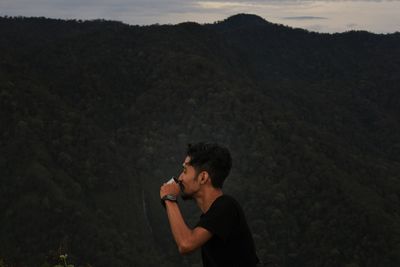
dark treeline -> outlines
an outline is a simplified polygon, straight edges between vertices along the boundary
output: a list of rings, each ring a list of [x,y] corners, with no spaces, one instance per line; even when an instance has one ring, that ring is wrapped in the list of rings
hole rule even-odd
[[[159,185],[179,172],[186,143],[202,140],[224,144],[232,150],[234,166],[224,188],[241,201],[252,230],[260,259],[272,266],[392,267],[400,265],[400,33],[381,35],[358,31],[335,34],[320,34],[270,23],[256,16],[241,14],[213,24],[184,23],[177,25],[132,26],[110,21],[70,21],[39,18],[0,18],[0,261],[0,265],[22,267],[56,265],[60,254],[68,254],[68,262],[77,266],[107,267],[112,266],[200,266],[199,253],[181,258],[174,244],[164,211],[159,202]],[[193,203],[184,203],[183,207],[188,224],[193,225],[200,214]]]

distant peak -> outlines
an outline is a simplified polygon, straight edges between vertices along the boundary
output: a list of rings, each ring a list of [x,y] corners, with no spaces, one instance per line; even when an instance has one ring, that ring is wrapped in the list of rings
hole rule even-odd
[[[199,23],[195,22],[187,21],[189,22],[182,22],[177,24],[177,26],[188,26],[199,27],[200,25]]]
[[[240,13],[242,14],[237,14],[227,18],[227,19],[222,22],[222,23],[229,24],[233,26],[262,26],[270,23],[261,17],[253,14],[248,14]]]

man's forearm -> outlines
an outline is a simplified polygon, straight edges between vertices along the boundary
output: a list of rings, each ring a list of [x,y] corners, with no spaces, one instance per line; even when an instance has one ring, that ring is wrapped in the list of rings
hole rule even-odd
[[[192,233],[192,231],[186,224],[180,211],[178,204],[175,202],[169,201],[165,201],[166,205],[166,210],[171,229],[174,238],[180,252],[185,251],[188,241]]]

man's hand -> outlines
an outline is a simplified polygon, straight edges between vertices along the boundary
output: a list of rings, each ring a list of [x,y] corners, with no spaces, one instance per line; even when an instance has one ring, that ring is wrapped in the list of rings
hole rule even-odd
[[[174,195],[172,196],[178,197],[179,193],[180,193],[180,189],[179,185],[175,182],[169,184],[165,183],[163,184],[160,189],[160,198],[164,197],[164,196],[169,194],[170,195]]]

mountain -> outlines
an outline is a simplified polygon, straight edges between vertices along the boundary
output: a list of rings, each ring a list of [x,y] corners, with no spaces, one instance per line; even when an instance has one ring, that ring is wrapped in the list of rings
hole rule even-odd
[[[53,266],[59,263],[59,255],[68,253],[68,262],[78,266],[198,266],[201,261],[198,253],[183,257],[179,255],[171,235],[165,212],[159,202],[159,186],[180,171],[186,144],[202,140],[226,145],[233,154],[233,169],[224,187],[225,193],[235,196],[243,206],[253,234],[260,259],[271,266],[398,266],[400,262],[400,141],[400,97],[398,87],[400,83],[400,33],[381,35],[355,31],[336,34],[321,34],[274,24],[254,15],[239,14],[213,24],[184,23],[176,25],[131,26],[118,22],[100,20],[84,21],[13,17],[0,18],[0,155],[0,263],[5,266]],[[194,226],[200,214],[194,203],[180,203],[188,224]]]

